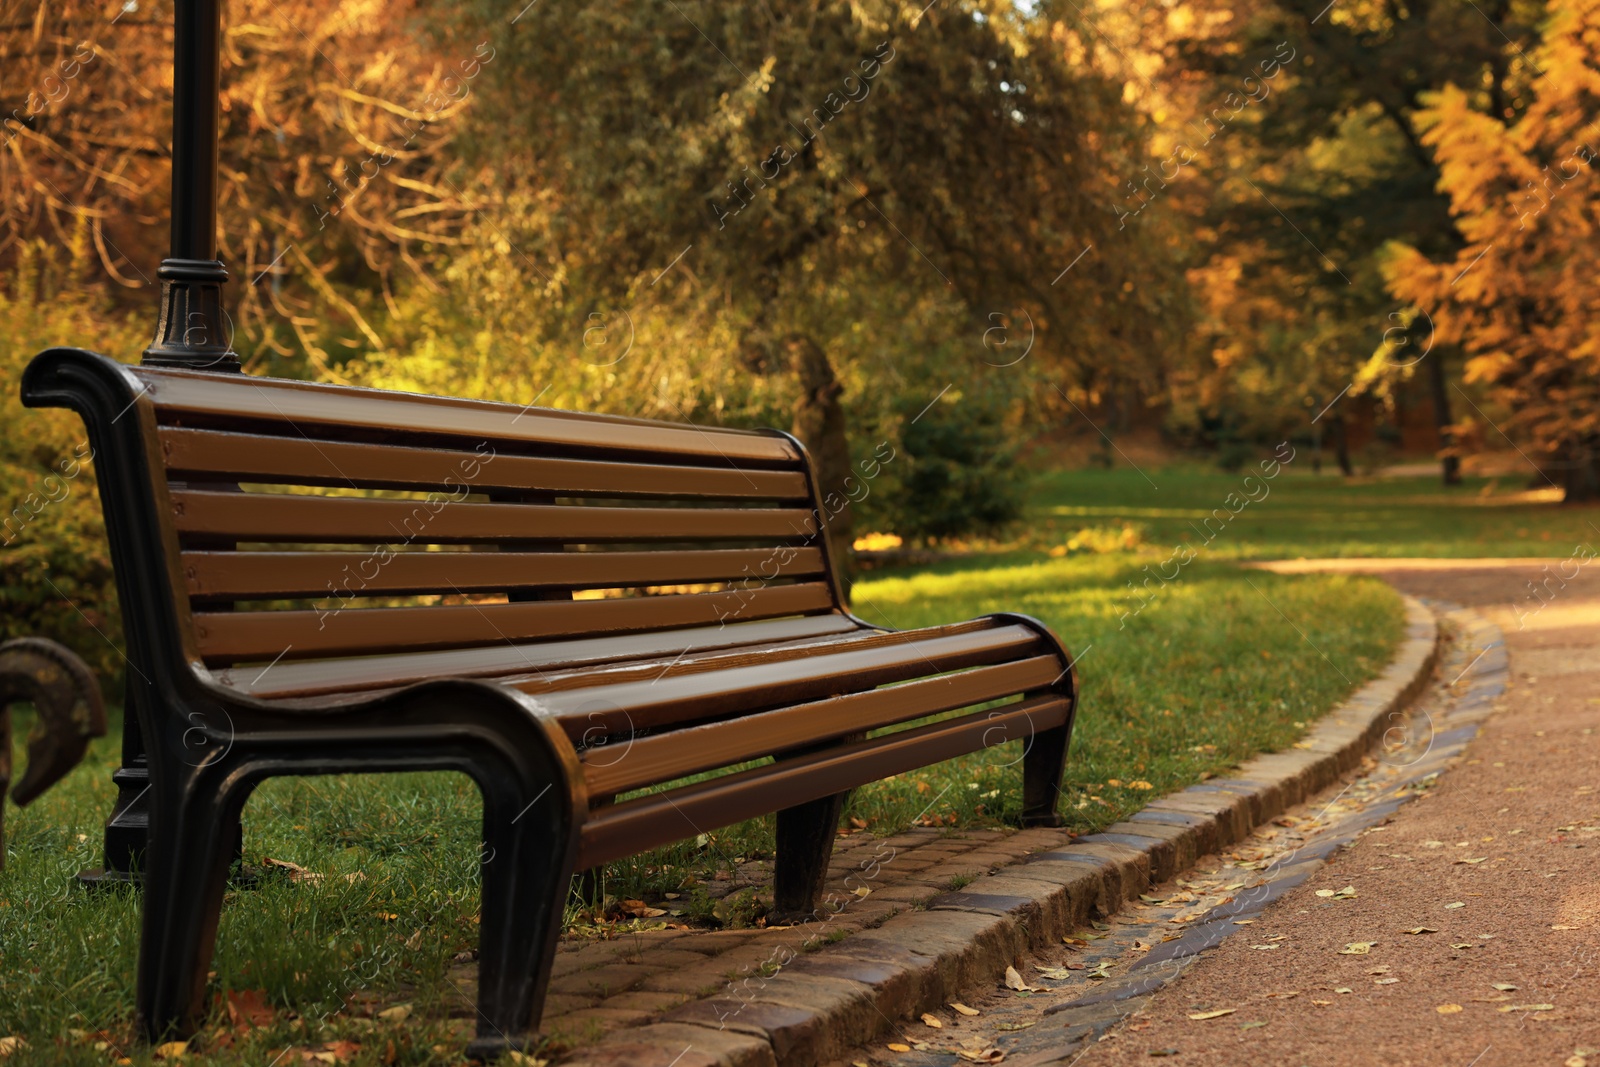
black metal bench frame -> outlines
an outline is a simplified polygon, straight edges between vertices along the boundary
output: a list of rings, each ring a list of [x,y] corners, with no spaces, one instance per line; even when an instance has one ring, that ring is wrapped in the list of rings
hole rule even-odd
[[[816,908],[845,792],[863,783],[1010,741],[1023,743],[1024,823],[1053,825],[1077,696],[1069,654],[1043,624],[1007,615],[900,634],[848,614],[831,558],[814,473],[802,447],[787,434],[720,430],[232,375],[130,367],[82,350],[50,349],[23,376],[25,403],[75,409],[88,427],[126,627],[130,701],[149,760],[149,824],[138,1006],[151,1039],[189,1032],[203,1020],[205,982],[244,802],[267,776],[446,769],[470,775],[485,797],[478,1056],[526,1044],[539,1014],[573,872],[766,812],[778,813],[777,908],[791,915]],[[462,593],[460,582],[505,594],[503,601],[323,609],[277,604],[316,595],[318,576],[349,555],[327,545],[377,541],[376,530],[444,481],[443,471],[486,448],[497,457],[476,498],[441,508],[425,539],[479,551],[402,551],[373,594]],[[754,552],[787,557],[790,569],[752,587],[735,580]],[[343,480],[363,490],[412,490],[410,499],[314,494]],[[572,589],[615,586],[637,595],[576,602]],[[297,490],[265,497],[240,488],[255,481]],[[685,778],[721,768],[729,772],[697,784]],[[776,762],[737,770],[776,752]]]

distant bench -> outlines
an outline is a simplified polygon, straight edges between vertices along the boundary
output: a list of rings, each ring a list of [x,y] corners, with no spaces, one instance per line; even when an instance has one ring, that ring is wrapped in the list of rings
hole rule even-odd
[[[75,409],[88,425],[127,633],[130,693],[150,759],[150,822],[137,1007],[151,1038],[190,1033],[204,1019],[205,984],[242,807],[255,784],[271,776],[455,769],[472,776],[484,795],[479,1030],[468,1054],[486,1056],[526,1042],[540,1014],[573,872],[756,816],[777,812],[776,912],[793,915],[816,909],[846,791],[866,783],[1012,740],[1025,743],[1022,822],[1053,826],[1077,694],[1069,654],[1043,624],[1014,614],[897,633],[848,614],[820,520],[819,488],[802,446],[785,433],[726,430],[218,373],[134,368],[82,350],[49,349],[23,375],[24,403]]]

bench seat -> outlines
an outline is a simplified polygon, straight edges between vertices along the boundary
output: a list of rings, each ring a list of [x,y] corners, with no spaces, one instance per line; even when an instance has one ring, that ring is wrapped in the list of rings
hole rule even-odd
[[[127,701],[150,766],[150,829],[137,1006],[153,1039],[190,1031],[204,1019],[205,979],[244,802],[267,776],[449,769],[470,774],[485,795],[479,1056],[533,1040],[573,873],[753,817],[777,814],[776,912],[790,918],[816,911],[845,794],[862,784],[1000,745],[1023,770],[1022,821],[1053,825],[1077,695],[1070,654],[1042,623],[1009,613],[902,632],[868,624],[848,611],[825,533],[823,497],[804,449],[791,437],[226,374],[130,367],[78,349],[43,352],[23,376],[25,403],[78,410],[89,430],[126,627],[130,668]]]

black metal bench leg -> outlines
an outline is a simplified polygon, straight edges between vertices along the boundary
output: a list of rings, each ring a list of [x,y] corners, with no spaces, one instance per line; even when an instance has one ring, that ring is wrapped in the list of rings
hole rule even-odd
[[[548,797],[509,788],[503,783],[485,788],[484,847],[482,862],[482,900],[477,1037],[467,1047],[468,1058],[489,1060],[509,1050],[521,1051],[534,1045],[533,1023],[540,1017],[560,935],[574,871],[575,842],[560,805]]]
[[[1037,732],[1025,740],[1026,749],[1023,761],[1023,808],[1020,823],[1025,827],[1054,827],[1062,825],[1063,821],[1058,811],[1061,794],[1061,785],[1070,737],[1070,724]]]
[[[775,905],[770,921],[793,922],[812,917],[816,911],[826,879],[837,830],[847,793],[840,793],[781,810],[776,815]]]
[[[152,1042],[187,1037],[203,1022],[206,1009],[205,990],[229,868],[233,860],[233,835],[247,790],[234,797],[219,796],[213,788],[192,777],[166,787],[152,786],[152,834],[143,874],[144,890],[143,936],[139,962],[137,1006],[143,1029]]]

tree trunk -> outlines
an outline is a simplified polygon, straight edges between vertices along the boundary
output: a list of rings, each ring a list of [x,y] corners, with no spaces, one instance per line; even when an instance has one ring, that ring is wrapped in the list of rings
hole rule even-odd
[[[1455,441],[1452,429],[1453,422],[1447,390],[1443,358],[1435,358],[1429,361],[1429,384],[1440,448],[1442,483],[1447,486],[1460,484],[1460,461],[1454,450]]]
[[[1334,440],[1336,459],[1341,472],[1346,478],[1354,474],[1348,446],[1348,429],[1343,414],[1336,412],[1330,420],[1330,435]]]
[[[852,498],[861,495],[861,479],[852,473],[845,414],[840,399],[843,392],[824,349],[812,338],[802,335],[789,335],[783,345],[801,391],[791,430],[809,449],[817,472],[821,517],[828,539],[830,549],[847,594],[853,577],[853,525]]]
[[[1569,454],[1563,477],[1564,491],[1563,503],[1590,503],[1600,500],[1600,441],[1590,441],[1573,448]]]

